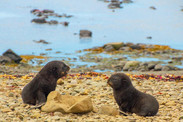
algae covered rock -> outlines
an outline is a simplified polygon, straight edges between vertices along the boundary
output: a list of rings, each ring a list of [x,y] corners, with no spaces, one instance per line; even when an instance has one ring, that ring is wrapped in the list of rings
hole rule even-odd
[[[140,62],[138,61],[128,61],[123,68],[123,71],[127,71],[132,69],[133,70],[139,66]]]
[[[104,45],[104,48],[109,45],[113,46],[116,50],[117,50],[123,46],[125,44],[122,42],[111,42],[113,43],[108,43]]]
[[[21,63],[19,62],[23,59],[22,58],[10,49],[7,50],[7,51],[3,53],[3,56],[5,56],[9,58],[14,62],[17,63]]]
[[[0,56],[0,62],[1,64],[6,63],[11,63],[12,61],[9,57],[5,56]]]
[[[89,112],[93,110],[93,107],[92,102],[90,97],[86,96],[76,96],[66,95],[62,95],[56,91],[53,91],[48,95],[46,104],[43,106],[42,106],[41,110],[47,112],[54,112],[58,111],[56,112],[69,113],[85,113]]]
[[[116,49],[111,45],[106,45],[104,48],[105,51],[108,52],[114,51]]]

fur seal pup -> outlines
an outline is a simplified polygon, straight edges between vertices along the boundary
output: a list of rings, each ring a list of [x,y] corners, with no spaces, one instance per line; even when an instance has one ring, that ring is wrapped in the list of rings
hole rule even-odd
[[[137,115],[144,116],[153,116],[157,113],[159,108],[159,104],[157,100],[152,96],[148,94],[141,92],[134,88],[129,77],[123,73],[116,73],[110,76],[112,77],[109,78],[107,83],[113,88],[113,91],[114,97],[118,105],[120,110],[126,112],[132,113],[136,113]]]
[[[35,105],[39,104],[38,105],[45,103],[47,99],[47,97],[50,92],[55,90],[57,82],[58,79],[62,77],[67,75],[67,71],[68,72],[70,68],[64,63],[60,61],[52,61],[48,63],[47,63],[41,70],[34,78],[31,82],[30,82],[23,88],[22,95],[23,102],[27,104]]]

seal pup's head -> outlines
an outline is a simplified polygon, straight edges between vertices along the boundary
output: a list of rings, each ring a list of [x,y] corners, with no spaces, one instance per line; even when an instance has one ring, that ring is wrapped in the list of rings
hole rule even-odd
[[[110,76],[112,77],[109,78],[107,83],[115,90],[121,90],[122,89],[123,90],[131,86],[132,86],[131,80],[130,79],[126,74],[122,73],[116,73]]]
[[[56,78],[60,78],[66,75],[67,75],[67,74],[70,69],[70,67],[65,64],[65,63],[61,61],[55,61],[57,60],[53,61],[52,61],[48,63],[44,66],[40,72],[40,75],[42,75],[46,77],[46,76],[50,76],[50,75],[55,77]]]

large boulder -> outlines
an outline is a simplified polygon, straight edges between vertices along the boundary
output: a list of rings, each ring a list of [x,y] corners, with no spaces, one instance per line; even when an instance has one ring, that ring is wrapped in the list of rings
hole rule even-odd
[[[161,71],[163,67],[161,64],[157,64],[154,68],[154,71]]]
[[[14,62],[17,63],[21,63],[19,62],[23,59],[15,53],[10,49],[7,50],[7,51],[3,53],[3,56],[5,56],[9,58]]]
[[[110,46],[109,45],[114,47],[114,49],[118,50],[119,49],[125,44],[122,42],[111,42],[113,43],[108,43],[104,45],[104,49],[106,46]]]
[[[122,47],[118,50],[121,50],[127,52],[131,50],[130,47],[125,46],[123,47]]]
[[[121,3],[119,0],[111,0],[111,2],[108,6],[108,8],[112,9],[121,8],[122,8],[121,5],[122,1]]]
[[[85,113],[89,112],[93,110],[93,107],[92,102],[90,97],[86,96],[74,96],[66,95],[62,95],[56,91],[51,91],[53,92],[50,92],[47,98],[47,101],[45,105],[41,107],[41,110],[47,112],[54,112],[71,113]]]
[[[91,37],[92,36],[92,32],[88,30],[80,30],[80,35],[81,39],[83,37]]]
[[[128,61],[123,68],[123,71],[134,70],[139,66],[140,62],[138,61]]]
[[[41,24],[47,23],[46,19],[44,18],[34,18],[36,19],[32,19],[31,22]]]
[[[111,45],[106,45],[104,48],[105,51],[108,52],[115,51],[114,47]]]

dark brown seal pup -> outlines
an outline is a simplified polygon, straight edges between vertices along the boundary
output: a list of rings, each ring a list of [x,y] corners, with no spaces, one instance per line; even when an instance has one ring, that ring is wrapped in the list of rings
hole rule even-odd
[[[38,104],[39,105],[45,103],[48,95],[50,92],[55,90],[57,82],[58,79],[66,75],[70,68],[64,63],[60,61],[52,61],[48,63],[47,63],[35,77],[34,79],[23,88],[22,94],[22,98],[24,103],[34,105]]]
[[[143,93],[134,88],[129,77],[123,73],[115,73],[117,74],[113,74],[108,80],[108,84],[113,88],[113,91],[114,97],[116,101],[119,106],[119,109],[125,112],[136,113],[137,115],[144,116],[153,116],[157,113],[159,108],[159,104],[157,100],[152,96],[148,94]]]

